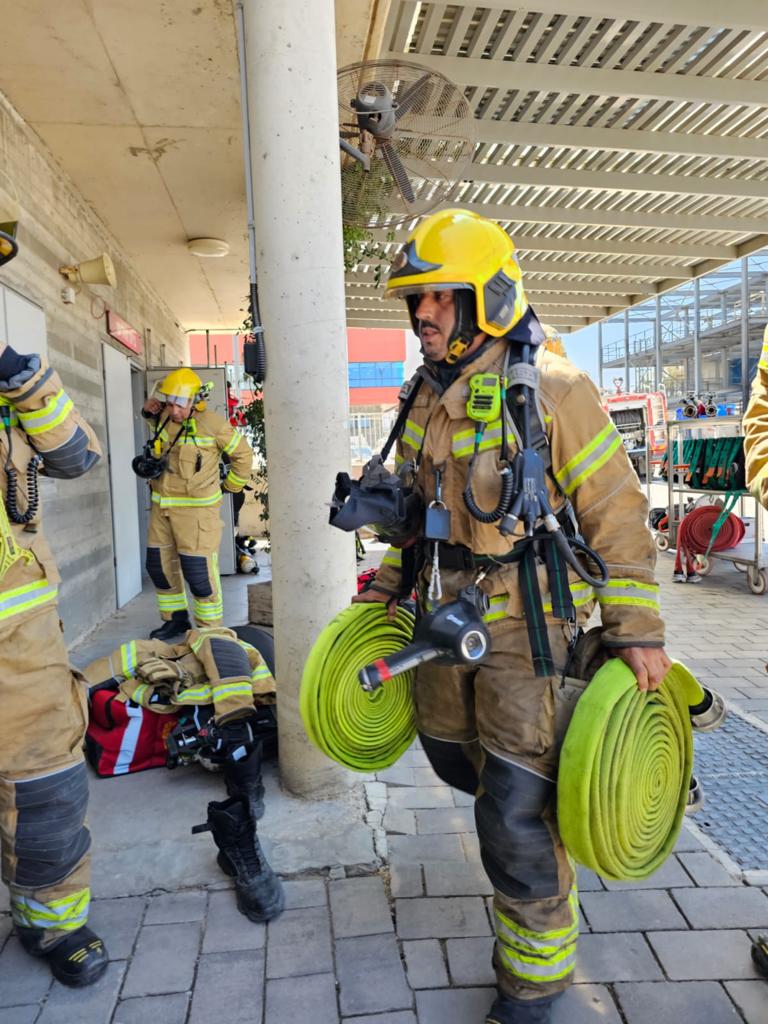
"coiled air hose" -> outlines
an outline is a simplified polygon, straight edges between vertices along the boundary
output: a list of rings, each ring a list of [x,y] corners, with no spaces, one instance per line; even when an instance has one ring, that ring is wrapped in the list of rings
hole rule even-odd
[[[675,661],[657,692],[639,692],[634,674],[622,660],[612,658],[595,675],[577,702],[561,751],[558,779],[558,822],[564,844],[575,859],[608,880],[644,879],[655,872],[670,854],[681,828],[693,766],[693,742],[689,708],[706,699],[701,686],[683,665]]]
[[[412,673],[404,673],[388,680],[372,694],[362,690],[358,678],[359,670],[385,656],[397,652],[412,641],[415,617],[399,606],[394,620],[388,618],[386,606],[379,602],[353,604],[335,617],[321,633],[312,649],[305,665],[300,688],[300,710],[306,732],[312,742],[329,757],[347,768],[361,772],[373,772],[393,765],[414,740],[416,734],[410,688]]]

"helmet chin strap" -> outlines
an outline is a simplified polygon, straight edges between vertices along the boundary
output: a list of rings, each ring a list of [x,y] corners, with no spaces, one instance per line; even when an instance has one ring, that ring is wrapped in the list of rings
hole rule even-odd
[[[451,333],[452,337],[444,360],[448,365],[452,365],[461,359],[473,342],[480,329],[475,321],[476,311],[474,293],[468,290],[456,290],[455,295],[456,319]]]

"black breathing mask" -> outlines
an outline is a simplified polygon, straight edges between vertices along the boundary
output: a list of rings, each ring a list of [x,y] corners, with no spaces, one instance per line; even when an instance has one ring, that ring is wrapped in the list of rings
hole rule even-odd
[[[154,441],[148,441],[144,446],[142,452],[133,459],[131,464],[133,472],[139,477],[145,479],[156,479],[167,469],[168,457],[164,455],[160,457],[155,456],[153,452],[154,445]]]
[[[404,462],[395,474],[387,470],[383,463],[382,455],[376,454],[365,466],[359,480],[352,480],[347,472],[337,474],[329,519],[331,525],[349,533],[367,525],[385,543],[401,546],[417,535],[420,527],[424,508],[421,497],[413,491],[412,465]]]

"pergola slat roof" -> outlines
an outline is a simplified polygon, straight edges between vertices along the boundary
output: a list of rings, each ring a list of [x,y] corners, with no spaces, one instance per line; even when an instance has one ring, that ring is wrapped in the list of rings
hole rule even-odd
[[[616,0],[608,17],[591,0],[538,0],[534,9],[511,8],[505,0],[486,0],[481,4],[450,4],[393,0],[383,35],[381,56],[411,60],[441,72],[462,87],[478,124],[472,177],[458,185],[452,202],[494,217],[511,233],[519,249],[529,297],[539,311],[563,330],[579,328],[768,244],[768,22],[763,1],[742,0],[726,6],[691,0],[670,7],[655,0],[641,6]],[[407,324],[403,309],[381,301],[369,266],[349,276],[348,303],[351,324]],[[412,224],[374,230],[375,239],[390,253],[402,242]]]

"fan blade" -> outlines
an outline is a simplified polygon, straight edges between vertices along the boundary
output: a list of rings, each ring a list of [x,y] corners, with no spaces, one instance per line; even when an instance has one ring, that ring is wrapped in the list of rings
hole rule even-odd
[[[384,142],[380,147],[383,158],[402,197],[406,203],[413,204],[415,201],[415,196],[409,179],[406,171],[398,155],[392,146],[388,142]]]
[[[395,119],[398,120],[406,113],[423,97],[427,97],[430,87],[430,75],[425,74],[404,92],[397,100],[398,105],[395,112]]]

